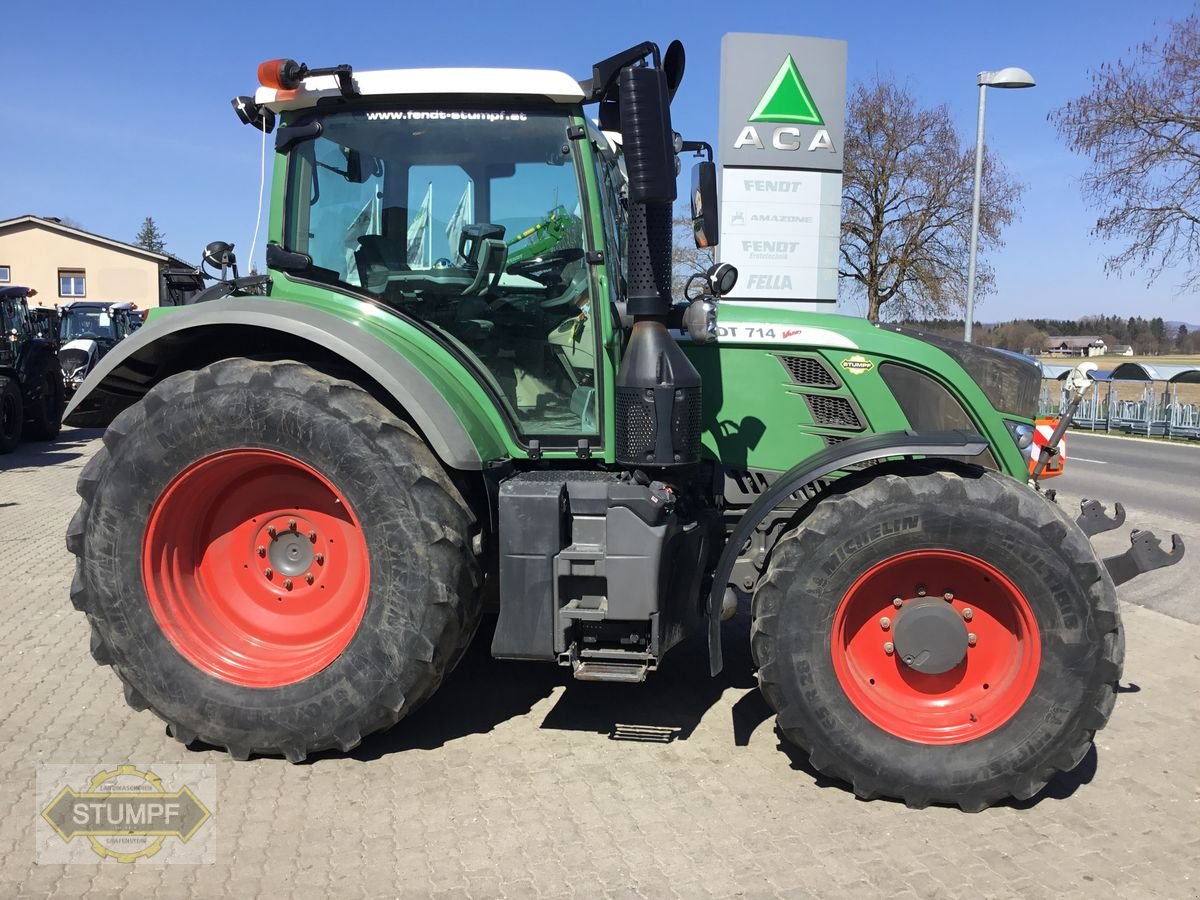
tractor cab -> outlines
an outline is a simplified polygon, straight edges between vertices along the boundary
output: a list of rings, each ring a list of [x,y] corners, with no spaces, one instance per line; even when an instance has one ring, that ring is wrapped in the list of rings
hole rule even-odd
[[[99,361],[119,342],[136,329],[130,322],[136,311],[135,304],[124,302],[77,302],[60,305],[58,328],[59,349],[58,354],[68,393],[73,393]]]

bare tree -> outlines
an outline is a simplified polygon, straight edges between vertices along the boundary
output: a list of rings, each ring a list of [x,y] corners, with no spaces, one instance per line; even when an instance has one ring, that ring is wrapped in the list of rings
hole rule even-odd
[[[672,246],[672,296],[678,299],[682,298],[684,289],[688,280],[692,275],[706,272],[715,262],[714,248],[696,248],[690,211],[685,206],[676,209],[673,219],[674,240]]]
[[[1200,22],[1195,15],[1171,24],[1166,38],[1147,41],[1132,50],[1132,60],[1104,64],[1092,74],[1092,90],[1050,114],[1049,118],[1070,149],[1091,158],[1091,165],[1082,181],[1083,195],[1101,212],[1092,232],[1096,238],[1126,241],[1122,250],[1108,257],[1105,269],[1116,274],[1133,266],[1146,268],[1148,281],[1154,281],[1166,268],[1182,264],[1185,270],[1182,288],[1193,290],[1200,286]]]
[[[866,298],[868,319],[878,320],[885,308],[889,318],[937,317],[961,310],[965,302],[973,189],[974,145],[966,145],[953,123],[946,105],[923,109],[908,90],[888,80],[859,85],[850,98],[844,152],[840,276]],[[998,161],[985,153],[980,224],[980,253],[1002,245],[1001,230],[1015,219],[1023,186],[1008,175]],[[992,271],[981,258],[977,271],[976,294],[986,295],[993,282]]]

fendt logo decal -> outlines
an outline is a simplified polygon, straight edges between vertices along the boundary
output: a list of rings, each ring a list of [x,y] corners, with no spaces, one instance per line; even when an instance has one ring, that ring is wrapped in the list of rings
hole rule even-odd
[[[751,115],[749,121],[760,122],[790,123],[821,126],[825,123],[801,75],[793,57],[789,53]]]
[[[823,118],[801,74],[793,56],[789,53],[748,119],[750,123],[788,123],[774,129],[769,136],[770,146],[776,150],[795,151],[804,147],[799,126],[814,126],[820,129],[808,140],[806,148],[809,153],[821,150],[836,152]],[[742,129],[733,145],[733,150],[748,147],[765,150],[764,140],[755,125],[749,124]]]

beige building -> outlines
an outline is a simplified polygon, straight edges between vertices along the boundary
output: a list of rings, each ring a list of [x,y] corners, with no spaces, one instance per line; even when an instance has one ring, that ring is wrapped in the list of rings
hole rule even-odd
[[[1107,354],[1107,346],[1100,336],[1053,336],[1046,339],[1043,352],[1050,356],[1084,357],[1101,356]]]
[[[159,305],[162,292],[161,270],[170,267],[188,267],[186,263],[166,254],[158,253],[68,226],[55,219],[26,215],[0,221],[0,286],[19,285],[36,289],[34,303],[43,306],[55,306],[76,300],[132,302],[142,309]]]

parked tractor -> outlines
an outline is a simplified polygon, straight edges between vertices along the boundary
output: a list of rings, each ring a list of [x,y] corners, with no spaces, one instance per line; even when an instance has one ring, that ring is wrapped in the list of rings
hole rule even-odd
[[[275,139],[266,276],[223,280],[178,309],[162,310],[100,362],[67,409],[68,424],[107,427],[103,446],[84,469],[66,543],[79,562],[71,598],[92,624],[92,655],[120,675],[130,705],[159,714],[176,740],[222,746],[237,760],[264,753],[297,762],[322,749],[352,750],[365,736],[393,726],[429,700],[475,636],[487,596],[498,606],[491,655],[563,665],[579,680],[641,683],[690,635],[706,635],[712,676],[723,669],[722,623],[750,593],[750,645],[760,687],[784,736],[859,795],[979,809],[1008,797],[1028,798],[1081,760],[1113,709],[1124,649],[1114,581],[1168,561],[1156,542],[1106,565],[1079,524],[1038,488],[1028,469],[1040,372],[1027,361],[952,340],[841,317],[719,300],[737,282],[730,266],[716,266],[682,298],[671,296],[672,214],[680,152],[711,152],[673,132],[669,106],[683,74],[683,48],[643,43],[594,65],[588,79],[528,70],[367,71],[275,60],[260,66],[258,93],[233,101],[240,119]],[[694,168],[693,217],[699,244],[717,243],[715,174],[711,157]],[[1089,532],[1113,526],[1098,503],[1086,517]],[[223,242],[208,248],[224,271],[234,252]]]
[[[0,287],[0,453],[10,453],[22,439],[50,440],[57,436],[65,403],[63,382],[52,344],[39,334],[39,323],[28,307],[28,297],[35,292],[22,286]]]
[[[59,306],[59,359],[69,398],[76,391],[99,361],[119,342],[137,329],[133,321],[138,314],[134,303],[124,302],[72,301]]]

